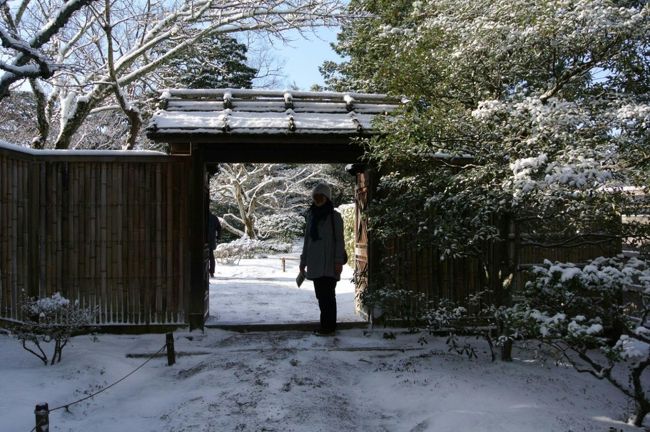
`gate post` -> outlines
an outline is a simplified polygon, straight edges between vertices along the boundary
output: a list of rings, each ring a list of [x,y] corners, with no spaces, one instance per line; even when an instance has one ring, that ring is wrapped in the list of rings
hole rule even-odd
[[[190,331],[197,328],[203,330],[208,311],[209,282],[207,265],[206,246],[207,215],[208,211],[205,195],[207,176],[204,157],[204,152],[201,146],[193,143],[191,147],[191,158],[192,162],[190,178],[190,213],[189,217],[190,229],[190,296],[188,305],[189,309],[188,314]]]
[[[365,291],[371,289],[370,282],[373,277],[373,270],[379,268],[373,248],[373,241],[368,235],[368,228],[367,211],[368,205],[376,188],[378,176],[378,172],[366,164],[356,163],[346,166],[346,171],[356,177],[355,188],[355,251],[354,255],[355,265],[355,309],[371,322],[374,318],[374,311],[364,308],[359,301]]]

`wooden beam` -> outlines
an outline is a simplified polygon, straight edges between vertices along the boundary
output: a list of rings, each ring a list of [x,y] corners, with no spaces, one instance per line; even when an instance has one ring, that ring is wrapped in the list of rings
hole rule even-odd
[[[202,147],[193,143],[192,154],[192,163],[190,175],[190,206],[189,223],[190,237],[189,241],[190,251],[190,283],[188,307],[188,318],[190,331],[197,328],[204,329],[204,306],[206,275],[204,256],[205,238],[205,201],[204,197],[205,179],[205,162]]]

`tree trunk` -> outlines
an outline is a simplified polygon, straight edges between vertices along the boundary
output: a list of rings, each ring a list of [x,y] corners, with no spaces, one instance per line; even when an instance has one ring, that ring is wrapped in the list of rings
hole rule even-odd
[[[649,411],[647,404],[639,404],[637,401],[636,406],[635,415],[630,419],[630,423],[637,427],[642,427],[645,418]]]
[[[48,105],[47,97],[38,82],[34,79],[29,80],[36,102],[36,115],[39,135],[32,140],[32,147],[36,149],[43,149],[48,138],[50,130],[50,123],[46,113]]]
[[[71,116],[63,123],[55,144],[55,149],[69,149],[72,139],[92,110],[99,102],[107,97],[107,93],[111,92],[113,86],[100,84],[95,87],[90,94],[81,100],[77,99],[76,106]]]
[[[511,339],[507,339],[507,340],[503,345],[501,348],[501,361],[512,361],[512,352],[513,342]]]
[[[633,368],[631,375],[631,379],[633,386],[634,396],[636,408],[635,414],[631,420],[634,425],[638,427],[641,427],[646,416],[650,411],[650,402],[646,397],[646,393],[643,387],[641,377],[645,369],[650,363],[650,359],[638,363],[640,364]]]
[[[255,239],[256,235],[254,229],[254,223],[251,217],[246,217],[244,221],[245,225],[245,229],[247,236],[251,239]]]

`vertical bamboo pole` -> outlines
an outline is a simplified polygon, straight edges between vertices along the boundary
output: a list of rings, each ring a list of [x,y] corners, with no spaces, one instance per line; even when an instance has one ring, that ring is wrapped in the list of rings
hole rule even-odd
[[[89,177],[89,186],[88,190],[89,194],[88,202],[89,206],[89,225],[88,229],[89,233],[87,238],[89,243],[89,262],[88,285],[88,303],[99,308],[99,322],[103,325],[105,317],[102,313],[102,306],[99,300],[98,270],[97,247],[97,230],[98,232],[97,224],[97,164],[93,163],[89,165],[88,175]]]
[[[19,309],[18,300],[20,293],[17,283],[17,264],[15,259],[16,251],[17,225],[17,207],[16,203],[18,199],[17,170],[17,164],[12,164],[10,167],[10,192],[9,196],[10,202],[9,225],[8,231],[9,235],[10,264],[8,269],[9,275],[9,281],[12,292],[11,296],[13,300],[12,303],[12,309],[16,311]]]
[[[7,229],[0,230],[0,317],[10,317],[11,312],[8,306],[6,289],[7,285],[5,277],[8,260],[7,243],[6,239],[7,233]],[[0,226],[7,227],[8,223],[6,213],[9,204],[7,188],[8,184],[7,171],[7,157],[0,154]]]
[[[156,322],[164,322],[163,299],[163,288],[162,284],[163,278],[163,268],[164,250],[162,241],[163,233],[162,181],[162,168],[160,163],[156,163],[155,170],[155,195],[156,199],[155,206],[156,233],[155,262],[156,267],[155,270],[156,292],[155,296],[156,304]]]
[[[122,264],[124,280],[124,297],[125,321],[131,323],[133,322],[133,302],[131,296],[131,289],[133,282],[133,277],[131,269],[132,264],[129,259],[133,248],[133,221],[132,217],[133,207],[131,194],[133,187],[131,180],[131,164],[124,165],[124,171],[122,180],[123,184],[124,208],[124,218],[123,222],[124,238],[124,248],[122,251]]]
[[[54,280],[55,284],[54,292],[59,292],[65,296],[63,284],[62,272],[63,262],[62,235],[62,228],[63,206],[62,200],[63,196],[62,179],[62,166],[60,162],[58,163],[53,163],[53,169],[55,194],[56,200],[53,206],[53,210],[52,214],[55,219],[54,244],[54,250],[56,261],[54,272],[55,276]]]
[[[100,274],[101,300],[103,313],[106,322],[111,323],[112,311],[110,307],[110,298],[107,281],[108,275],[108,252],[109,254],[108,240],[107,213],[108,215],[107,200],[107,191],[108,187],[107,172],[107,163],[100,163],[100,170],[99,199],[99,213],[98,217],[99,235],[99,264]]]
[[[189,201],[187,197],[190,192],[189,182],[182,176],[183,168],[177,175],[177,178],[181,179],[178,193],[180,205],[178,209],[179,227],[177,231],[178,235],[178,297],[178,310],[183,312],[184,321],[188,319],[187,310],[187,303],[189,300],[190,283],[188,275],[189,273],[189,261],[186,257],[185,251],[187,247],[189,228],[188,220],[189,212]],[[184,163],[181,167],[185,168]]]
[[[46,289],[49,263],[48,262],[48,255],[47,212],[48,193],[47,180],[47,165],[44,161],[39,164],[39,176],[38,176],[40,196],[39,197],[39,246],[38,250],[39,256],[39,294],[45,293]]]
[[[167,319],[174,321],[175,314],[170,316],[171,313],[177,310],[177,303],[174,299],[174,282],[173,278],[174,272],[174,256],[176,249],[173,240],[174,225],[173,208],[172,202],[174,198],[172,185],[174,180],[174,163],[167,162],[166,167],[167,172],[166,179],[166,194],[165,198],[166,216],[166,236],[165,247],[166,267],[166,304],[165,308],[168,312]]]
[[[141,175],[143,179],[141,194],[142,197],[143,219],[141,227],[141,238],[140,245],[141,257],[143,261],[141,291],[142,289],[142,296],[143,314],[144,322],[148,324],[152,322],[152,300],[153,284],[151,267],[153,248],[151,245],[151,231],[152,227],[155,222],[151,211],[153,199],[150,181],[151,177],[151,171],[148,166],[141,166]]]
[[[69,288],[74,295],[75,300],[81,301],[79,278],[79,255],[78,251],[80,243],[79,228],[80,230],[79,217],[80,208],[79,191],[80,185],[78,172],[80,164],[70,164],[69,169],[69,206],[70,216],[68,219],[68,248],[69,252],[68,254],[69,280],[71,285]]]
[[[114,232],[111,237],[113,241],[113,266],[114,270],[113,275],[114,279],[113,284],[116,291],[115,299],[116,303],[116,320],[120,323],[124,323],[124,278],[122,262],[122,255],[123,245],[122,241],[123,223],[123,202],[124,198],[123,193],[123,178],[124,164],[116,164],[113,175],[114,187],[113,203],[114,207]]]

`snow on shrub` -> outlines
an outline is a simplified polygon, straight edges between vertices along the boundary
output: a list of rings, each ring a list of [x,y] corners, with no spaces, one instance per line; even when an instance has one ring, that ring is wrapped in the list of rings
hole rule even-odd
[[[278,239],[288,241],[293,240],[303,235],[305,227],[305,218],[299,214],[291,213],[282,213],[263,216],[256,220],[256,227],[259,237],[263,239]]]
[[[650,402],[641,376],[650,362],[650,322],[647,318],[650,314],[650,267],[646,261],[635,258],[627,259],[621,256],[613,258],[598,257],[582,267],[569,263],[552,263],[546,260],[542,266],[535,266],[532,271],[533,279],[527,283],[523,295],[523,302],[508,309],[510,338],[521,336],[538,339],[557,350],[564,360],[580,372],[587,372],[600,379],[604,379],[636,402],[636,412],[630,422],[638,426],[650,411]],[[612,373],[616,366],[625,371],[628,379],[621,379],[622,372]]]
[[[342,215],[344,230],[345,247],[348,257],[348,265],[355,267],[355,262],[354,258],[355,254],[355,235],[354,231],[355,227],[355,205],[351,203],[352,204],[346,204],[340,205],[337,209]]]
[[[264,257],[265,255],[277,253],[287,253],[291,251],[292,246],[290,243],[267,240],[262,240],[252,239],[244,237],[228,243],[218,244],[215,253],[215,258],[221,262],[231,264],[238,264],[242,258],[251,258]]]
[[[13,326],[12,333],[14,337],[20,340],[24,349],[38,357],[45,365],[61,362],[62,351],[72,335],[88,328],[95,322],[96,314],[96,309],[80,307],[78,301],[72,302],[57,292],[50,297],[36,299],[23,296],[23,302],[21,306],[24,317],[22,323]],[[54,350],[52,355],[49,359],[43,348],[42,344],[48,344],[54,341]]]

